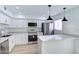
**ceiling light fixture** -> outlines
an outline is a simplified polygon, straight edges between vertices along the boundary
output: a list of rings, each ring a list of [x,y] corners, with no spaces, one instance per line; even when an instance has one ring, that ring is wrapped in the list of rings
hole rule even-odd
[[[50,9],[51,5],[48,5],[49,9],[49,18],[48,16],[47,20],[53,20],[51,17],[50,12],[51,14]]]
[[[64,17],[62,21],[68,21],[65,16],[65,12],[66,8],[65,7],[63,8],[64,12]]]

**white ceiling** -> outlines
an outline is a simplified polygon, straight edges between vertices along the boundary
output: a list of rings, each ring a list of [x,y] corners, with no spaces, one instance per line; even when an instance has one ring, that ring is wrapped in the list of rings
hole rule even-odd
[[[14,17],[18,17],[21,18],[19,17],[32,18],[43,18],[48,16],[48,6],[46,5],[8,5],[7,4],[6,9],[11,12],[14,16]],[[69,9],[75,7],[77,5],[52,5],[51,10],[51,16],[53,16],[63,11],[63,7],[67,7],[67,9]],[[17,11],[16,7],[20,7],[19,8]]]

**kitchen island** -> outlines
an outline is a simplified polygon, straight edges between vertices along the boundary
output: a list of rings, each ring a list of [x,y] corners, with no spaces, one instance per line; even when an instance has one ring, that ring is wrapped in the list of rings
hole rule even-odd
[[[43,36],[38,36],[38,53],[43,54],[73,54],[74,52],[74,39],[77,39],[77,37],[75,37],[67,35],[45,35]]]

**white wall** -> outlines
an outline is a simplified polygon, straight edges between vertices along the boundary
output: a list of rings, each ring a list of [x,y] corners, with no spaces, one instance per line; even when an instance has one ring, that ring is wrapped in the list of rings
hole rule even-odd
[[[39,47],[38,51],[39,53],[46,54],[73,54],[74,50],[73,47],[73,39],[69,39],[61,40],[53,40],[45,41],[41,41],[39,38],[38,45],[38,49]]]
[[[79,36],[79,26],[78,28],[79,24],[79,6],[76,7],[71,9],[66,12],[66,18],[69,20],[67,22],[63,24],[63,33],[76,35]],[[52,17],[55,19],[62,19],[63,17],[63,13],[61,13],[55,16]]]

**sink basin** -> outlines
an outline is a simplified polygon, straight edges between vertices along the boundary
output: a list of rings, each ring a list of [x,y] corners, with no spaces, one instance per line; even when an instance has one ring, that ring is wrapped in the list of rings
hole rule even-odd
[[[12,35],[2,35],[4,36],[0,36],[3,37],[8,37]]]

